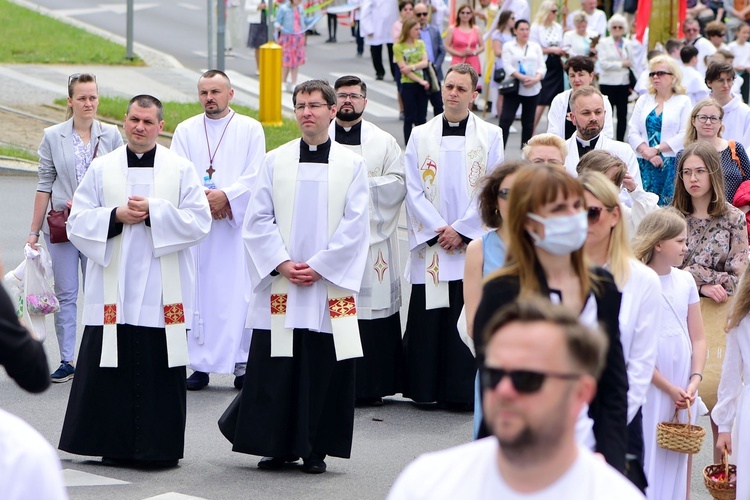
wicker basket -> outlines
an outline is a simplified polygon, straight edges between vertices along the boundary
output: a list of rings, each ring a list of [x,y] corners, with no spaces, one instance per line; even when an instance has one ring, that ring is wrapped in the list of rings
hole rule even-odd
[[[689,399],[687,400],[688,420],[686,424],[678,423],[678,410],[676,409],[671,421],[657,424],[657,444],[662,448],[679,453],[694,454],[699,452],[705,437],[705,431],[702,427],[690,424],[692,418]]]
[[[722,463],[706,466],[703,471],[704,482],[706,487],[711,495],[716,500],[736,500],[736,484],[737,470],[736,465],[729,464],[728,450],[725,447],[722,459]],[[725,474],[723,481],[715,481],[711,477],[722,472]],[[734,476],[734,480],[730,480],[730,476]]]

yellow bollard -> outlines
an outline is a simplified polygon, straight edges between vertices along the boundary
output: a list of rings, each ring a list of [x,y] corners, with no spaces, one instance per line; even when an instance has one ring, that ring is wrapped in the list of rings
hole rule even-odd
[[[282,47],[278,44],[272,41],[265,44],[260,47],[260,59],[259,63],[260,71],[260,120],[263,125],[282,126],[281,99]]]

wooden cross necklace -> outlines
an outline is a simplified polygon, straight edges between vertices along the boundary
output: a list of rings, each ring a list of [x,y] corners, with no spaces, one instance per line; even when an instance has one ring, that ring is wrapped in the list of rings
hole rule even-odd
[[[213,161],[217,153],[226,131],[229,125],[236,114],[237,113],[233,111],[223,130],[219,140],[216,147],[212,154],[207,130],[206,119],[204,114],[204,130],[206,141],[209,157],[209,168],[205,171],[209,174],[209,179],[212,179],[212,176],[215,171],[213,167]]]

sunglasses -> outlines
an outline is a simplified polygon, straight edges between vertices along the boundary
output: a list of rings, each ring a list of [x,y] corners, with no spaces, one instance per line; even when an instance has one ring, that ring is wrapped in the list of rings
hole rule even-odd
[[[557,14],[558,12],[558,10],[557,9],[549,11],[554,14]]]
[[[75,74],[71,74],[68,78],[68,88],[74,82],[78,80],[81,76],[85,74],[86,73],[73,73]],[[87,74],[92,77],[94,82],[96,82],[96,76],[93,74]]]
[[[529,394],[539,391],[547,377],[568,380],[574,380],[580,378],[581,374],[566,374],[547,372],[541,372],[529,370],[507,370],[500,368],[493,368],[485,366],[480,369],[482,388],[490,390],[495,389],[505,376],[509,376],[515,391],[524,394]]]
[[[508,200],[510,193],[510,188],[503,188],[498,191],[498,197],[504,200]]]
[[[589,224],[594,224],[598,222],[600,218],[601,212],[605,209],[602,207],[589,207],[588,209],[587,216]]]
[[[422,12],[414,14],[416,15],[414,16],[418,17],[427,17],[428,15],[428,13],[426,12]]]
[[[661,78],[667,75],[673,75],[673,73],[665,71],[654,71],[647,74],[652,78],[657,77]]]

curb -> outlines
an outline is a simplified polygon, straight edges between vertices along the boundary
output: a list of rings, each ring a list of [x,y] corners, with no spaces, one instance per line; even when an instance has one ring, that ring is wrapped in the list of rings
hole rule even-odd
[[[96,27],[84,22],[57,13],[47,8],[25,0],[8,0],[12,3],[60,21],[88,32],[125,47],[128,40],[120,36]],[[146,65],[154,67],[171,68],[183,68],[184,66],[173,56],[159,51],[139,43],[135,42],[133,48],[135,53],[145,61]]]
[[[0,156],[0,176],[5,175],[17,175],[38,176],[38,163],[27,160],[4,156]]]

